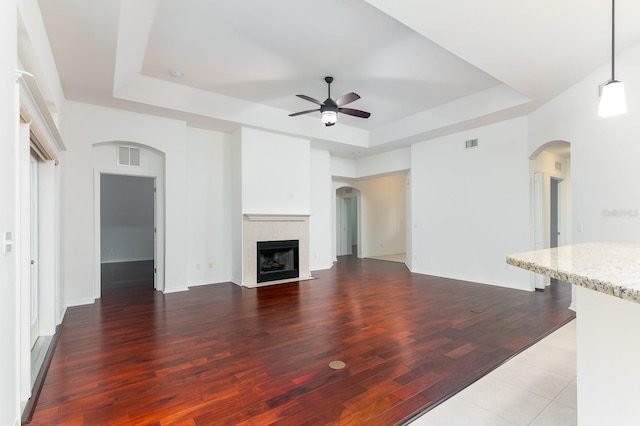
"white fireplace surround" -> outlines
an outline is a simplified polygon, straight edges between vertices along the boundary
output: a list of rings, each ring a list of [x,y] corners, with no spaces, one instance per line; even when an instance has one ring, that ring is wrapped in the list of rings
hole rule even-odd
[[[311,279],[309,264],[309,215],[277,214],[243,214],[242,283],[244,287],[255,287],[299,280]],[[257,241],[279,241],[282,240],[299,240],[299,277],[286,280],[257,283]]]

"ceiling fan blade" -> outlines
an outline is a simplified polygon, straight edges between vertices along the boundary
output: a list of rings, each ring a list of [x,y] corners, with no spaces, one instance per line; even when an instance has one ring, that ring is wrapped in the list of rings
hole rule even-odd
[[[351,92],[340,97],[335,101],[338,106],[342,106],[348,104],[357,100],[361,97],[355,93]]]
[[[304,95],[299,94],[295,96],[297,96],[308,101],[312,102],[321,106],[323,105],[323,103],[315,99],[305,95]]]
[[[295,113],[289,114],[290,117],[297,116],[309,113],[314,112],[320,111],[320,109],[315,109],[311,110],[308,110]]]
[[[368,112],[363,111],[349,108],[339,108],[338,111],[345,114],[358,117],[365,118],[369,118],[371,114]]]

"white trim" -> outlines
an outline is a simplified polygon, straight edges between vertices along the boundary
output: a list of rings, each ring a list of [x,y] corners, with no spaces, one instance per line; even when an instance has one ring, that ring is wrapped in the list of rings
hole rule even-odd
[[[300,277],[280,280],[276,280],[263,282],[259,283],[251,287],[260,287],[279,284],[295,282],[302,281],[315,280],[316,278],[310,275],[306,277]]]
[[[308,214],[300,214],[296,215],[292,214],[244,214],[250,221],[304,221],[308,219],[310,215]]]
[[[95,168],[94,169],[94,283],[93,296],[94,300],[101,298],[101,231],[100,227],[101,221],[101,206],[100,202],[101,198],[101,187],[100,182],[101,171]]]
[[[207,285],[217,285],[227,283],[231,282],[230,281],[223,278],[214,278],[210,280],[201,280],[190,282],[188,283],[188,287],[195,287]]]
[[[472,284],[479,284],[511,289],[529,292],[533,292],[535,290],[530,288],[527,284],[520,287],[513,286],[513,282],[491,281],[481,280],[477,278],[468,276],[460,276],[447,274],[445,273],[431,272],[419,269],[410,269],[410,272],[417,274],[430,276],[466,282]]]
[[[67,300],[67,308],[65,308],[65,312],[68,307],[80,306],[85,305],[90,305],[95,304],[95,299],[91,298],[79,298],[77,299]]]
[[[48,140],[53,140],[58,150],[62,152],[66,150],[62,137],[48,107],[37,81],[33,75],[23,70],[16,70],[17,81],[22,89],[21,100],[23,104],[34,120],[40,130],[44,132]]]
[[[335,261],[331,263],[326,265],[320,265],[310,269],[311,272],[315,271],[326,270],[330,269],[335,265]]]
[[[155,260],[153,258],[143,257],[145,258],[139,257],[141,258],[136,257],[132,258],[125,258],[127,259],[121,258],[115,258],[100,262],[103,264],[117,263],[132,262],[151,261]]]
[[[189,291],[189,287],[187,286],[183,286],[185,287],[172,287],[169,289],[164,288],[166,289],[162,292],[165,294],[175,293],[180,292]]]

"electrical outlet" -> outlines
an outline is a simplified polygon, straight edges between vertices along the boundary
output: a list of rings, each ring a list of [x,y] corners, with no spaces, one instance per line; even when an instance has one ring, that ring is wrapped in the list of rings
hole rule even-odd
[[[210,270],[211,269],[213,268],[213,262],[209,262],[208,266]]]
[[[196,270],[200,270],[201,266],[200,264],[196,264]]]

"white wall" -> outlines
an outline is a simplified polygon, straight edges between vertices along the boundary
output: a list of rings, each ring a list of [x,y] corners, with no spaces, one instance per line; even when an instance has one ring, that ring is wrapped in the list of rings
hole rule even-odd
[[[231,157],[229,136],[222,133],[192,128],[187,128],[188,193],[188,285],[210,284],[231,280],[231,187]]]
[[[411,168],[411,147],[405,147],[394,150],[361,158],[356,161],[356,177],[360,178],[393,173],[405,172]]]
[[[527,128],[526,118],[519,118],[413,145],[411,174],[412,230],[412,264],[414,272],[521,289],[530,289],[529,273],[505,264],[505,255],[530,250],[529,195],[529,163],[526,144]],[[465,150],[465,140],[479,138],[479,147]]]
[[[154,260],[154,178],[148,177],[127,176],[102,174],[100,192],[101,200],[100,204],[101,210],[100,218],[101,236],[101,263],[149,260]]]
[[[310,270],[329,269],[332,265],[332,248],[333,240],[332,235],[329,231],[332,226],[332,218],[334,214],[331,207],[334,194],[332,190],[331,173],[331,159],[328,151],[316,149],[311,149],[311,166],[310,174],[311,178],[310,189],[310,216],[309,220],[310,232]]]
[[[86,247],[94,247],[94,171],[92,165],[92,146],[98,143],[116,141],[140,143],[165,153],[165,240],[166,244],[165,259],[165,292],[187,290],[187,256],[188,234],[185,227],[188,221],[186,126],[184,122],[73,102],[68,102],[66,106],[66,142],[67,146],[65,184],[65,252],[66,256],[65,269],[66,300],[68,306],[90,303],[94,301],[94,252]]]
[[[231,246],[232,251],[231,268],[231,280],[238,285],[242,285],[243,265],[242,259],[243,247],[242,184],[242,129],[239,129],[230,136],[231,152]]]
[[[3,201],[0,205],[0,244],[4,245],[4,232],[16,233],[16,206],[17,196],[14,186],[17,178],[16,153],[18,114],[16,99],[17,88],[15,84],[14,71],[16,67],[17,45],[16,9],[17,5],[15,0],[0,2],[0,35],[3,42],[0,51],[0,138],[2,142],[3,154],[0,158],[0,196]],[[0,300],[0,339],[5,345],[0,354],[0,423],[8,425],[20,425],[19,400],[19,323],[18,318],[19,292],[15,251],[5,254],[3,249],[0,253],[0,280],[3,288]]]
[[[573,243],[592,241],[640,241],[640,169],[637,162],[640,157],[640,145],[638,141],[638,125],[640,118],[640,42],[630,48],[618,53],[616,60],[617,75],[625,84],[629,113],[622,116],[602,118],[597,115],[598,101],[598,85],[607,79],[609,71],[605,65],[530,115],[529,152],[533,152],[544,143],[554,140],[565,140],[571,143],[572,204]],[[614,216],[609,212],[618,212]]]
[[[348,178],[356,178],[356,161],[352,159],[343,158],[341,157],[331,156],[331,174],[333,177]]]
[[[242,207],[243,213],[254,214],[309,214],[310,208],[310,141],[298,138],[246,128],[243,128],[241,137],[242,175]]]

